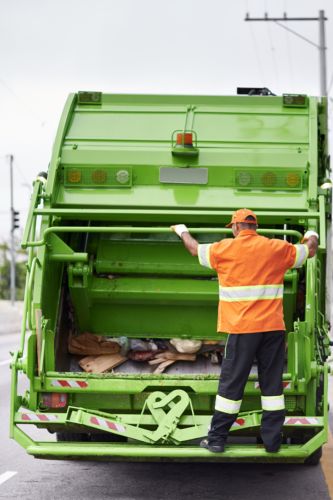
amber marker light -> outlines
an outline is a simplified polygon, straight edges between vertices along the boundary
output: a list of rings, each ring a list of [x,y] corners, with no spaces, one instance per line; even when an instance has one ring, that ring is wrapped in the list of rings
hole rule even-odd
[[[267,172],[262,176],[261,181],[262,179],[262,184],[266,187],[273,187],[275,186],[277,182],[277,178],[275,174],[272,172]]]
[[[300,175],[296,173],[288,173],[286,177],[286,183],[289,187],[294,188],[299,186],[300,184]]]
[[[105,170],[99,169],[93,171],[91,176],[93,183],[100,184],[105,184],[107,180],[107,173]]]
[[[76,184],[77,183],[81,182],[81,171],[76,169],[72,169],[68,171],[67,175],[67,179],[68,183]]]

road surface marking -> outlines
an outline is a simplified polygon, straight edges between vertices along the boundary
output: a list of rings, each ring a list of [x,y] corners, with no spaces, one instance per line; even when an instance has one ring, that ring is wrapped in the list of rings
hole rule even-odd
[[[0,366],[4,366],[5,365],[10,364],[11,360],[11,359],[3,361],[0,362]]]
[[[15,471],[8,471],[0,475],[0,484],[2,484],[17,474],[17,472]]]
[[[329,491],[330,497],[333,498],[333,477],[332,473],[333,469],[333,437],[330,431],[329,432],[328,441],[323,448],[323,457],[321,461],[321,465]]]

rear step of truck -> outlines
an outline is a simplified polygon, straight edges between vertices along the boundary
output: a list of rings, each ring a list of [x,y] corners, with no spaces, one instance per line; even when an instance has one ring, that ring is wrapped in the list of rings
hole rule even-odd
[[[117,418],[113,416],[104,416],[99,412],[94,412],[72,407],[68,411],[67,415],[63,414],[63,423],[82,427],[86,431],[90,429],[102,430],[106,433],[115,434],[126,436],[131,439],[128,443],[108,442],[35,442],[19,428],[15,427],[15,437],[25,445],[28,453],[36,457],[45,458],[84,458],[130,460],[148,459],[152,461],[161,460],[171,460],[232,461],[241,461],[306,462],[311,455],[325,440],[324,419],[320,417],[313,417],[295,416],[286,418],[284,427],[305,427],[317,428],[318,432],[304,444],[288,444],[282,445],[279,453],[268,453],[262,444],[227,443],[224,453],[214,454],[205,449],[199,447],[198,443],[192,444],[180,444],[181,441],[203,437],[207,435],[207,427],[210,421],[210,416],[195,417],[195,425],[189,425],[183,428],[177,428],[176,419],[168,418],[163,420],[154,431],[126,423],[126,415]],[[231,430],[258,428],[261,416],[259,411],[239,416]],[[56,414],[51,415],[27,413],[17,417],[17,423],[36,423],[37,420],[45,422],[48,418],[53,422],[57,418]],[[185,420],[180,419],[180,423],[188,421],[193,417],[186,417]],[[175,453],[175,443],[177,444]]]
[[[211,415],[194,415],[189,395],[184,390],[174,390],[168,394],[158,391],[152,392],[147,399],[141,414],[133,415],[127,414],[117,415],[74,407],[69,407],[66,413],[42,413],[18,412],[15,419],[17,424],[55,423],[62,425],[64,429],[83,429],[85,433],[91,430],[121,436],[131,441],[127,443],[105,443],[101,446],[91,443],[70,443],[35,443],[26,436],[28,453],[36,455],[82,456],[86,455],[126,457],[158,457],[173,458],[175,449],[173,445],[177,445],[177,457],[184,458],[209,458],[212,454],[196,445],[187,443],[207,436]],[[302,428],[306,427],[315,432],[304,445],[284,445],[278,454],[268,454],[262,445],[254,444],[228,444],[222,458],[272,457],[277,456],[302,461],[308,456],[314,445],[324,438],[320,435],[325,432],[324,417],[289,416],[285,418],[284,428]],[[231,429],[233,435],[235,431],[259,429],[262,411],[252,411],[239,414]],[[143,444],[132,444],[133,440]]]

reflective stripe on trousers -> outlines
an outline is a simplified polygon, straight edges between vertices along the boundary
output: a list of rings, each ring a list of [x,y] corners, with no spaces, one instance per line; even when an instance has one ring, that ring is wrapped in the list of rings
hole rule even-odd
[[[225,398],[219,395],[216,396],[215,406],[215,410],[226,413],[231,414],[238,414],[241,404],[242,400],[237,401]]]
[[[262,409],[268,411],[276,411],[283,410],[285,407],[284,394],[277,396],[261,396],[261,399]]]
[[[283,284],[273,285],[257,285],[251,286],[229,287],[219,287],[219,297],[221,301],[225,301],[229,302],[236,301],[251,301],[262,300],[283,299]]]

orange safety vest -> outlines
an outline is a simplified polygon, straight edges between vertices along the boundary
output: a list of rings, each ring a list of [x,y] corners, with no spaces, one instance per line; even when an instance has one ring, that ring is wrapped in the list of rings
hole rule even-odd
[[[218,332],[233,333],[254,333],[266,331],[285,330],[285,325],[283,315],[283,286],[285,272],[290,268],[298,268],[302,266],[308,257],[309,250],[307,245],[301,244],[294,245],[283,240],[271,239],[258,235],[254,230],[242,230],[235,239],[227,239],[211,244],[199,244],[198,249],[199,264],[217,270],[219,285]]]

